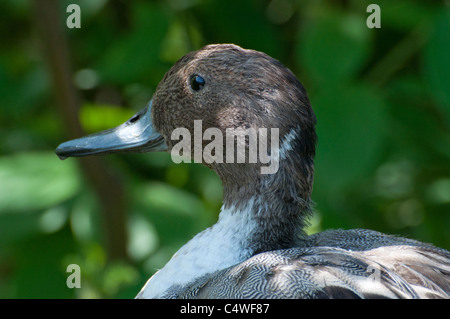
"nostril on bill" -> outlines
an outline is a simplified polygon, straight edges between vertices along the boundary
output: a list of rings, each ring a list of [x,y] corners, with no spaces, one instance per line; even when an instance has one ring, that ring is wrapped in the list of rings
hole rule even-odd
[[[130,123],[134,123],[139,120],[140,116],[141,115],[137,114],[135,115],[131,118],[130,118],[128,122]]]

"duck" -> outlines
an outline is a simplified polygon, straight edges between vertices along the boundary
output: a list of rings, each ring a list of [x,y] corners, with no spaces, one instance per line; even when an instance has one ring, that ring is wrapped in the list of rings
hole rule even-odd
[[[177,251],[164,267],[150,277],[135,298],[226,298],[241,299],[266,298],[297,299],[446,298],[450,298],[450,251],[412,239],[365,229],[334,229],[308,235],[305,230],[313,210],[312,194],[316,140],[316,118],[306,91],[295,75],[279,61],[262,52],[242,48],[233,44],[213,44],[189,53],[178,60],[159,83],[151,100],[145,108],[118,127],[62,143],[56,148],[56,154],[61,158],[117,153],[168,152],[207,166],[217,174],[223,184],[223,203],[217,222],[195,236]],[[230,149],[232,154],[221,154]]]

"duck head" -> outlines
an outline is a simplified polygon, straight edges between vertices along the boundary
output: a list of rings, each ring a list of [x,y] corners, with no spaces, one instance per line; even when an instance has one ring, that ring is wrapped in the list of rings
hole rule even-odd
[[[267,129],[267,138],[273,134],[272,128],[276,128],[279,140],[275,150],[282,160],[288,161],[291,165],[285,165],[284,178],[297,178],[303,182],[303,198],[309,197],[312,185],[313,161],[316,141],[315,124],[316,120],[305,90],[293,73],[279,62],[262,52],[247,50],[232,44],[208,45],[184,56],[167,72],[158,86],[152,99],[144,110],[139,112],[125,123],[115,128],[63,143],[55,151],[60,158],[112,153],[135,152],[172,151],[180,141],[179,137],[174,139],[173,132],[180,128],[185,128],[193,137],[197,129],[203,135],[207,129],[214,128],[222,134],[221,147],[225,152],[227,131],[252,129],[258,132],[262,128]],[[250,143],[248,135],[244,141],[245,163],[227,162],[225,156],[222,161],[206,161],[201,157],[201,162],[216,171],[223,182],[225,188],[230,188],[228,194],[242,193],[243,188],[254,190],[255,183],[260,183],[262,178],[259,172],[262,164],[258,159],[254,162],[248,161]],[[192,138],[188,150],[195,159],[195,146]],[[211,135],[209,139],[201,139],[202,150],[211,142]],[[197,126],[201,120],[201,128]]]

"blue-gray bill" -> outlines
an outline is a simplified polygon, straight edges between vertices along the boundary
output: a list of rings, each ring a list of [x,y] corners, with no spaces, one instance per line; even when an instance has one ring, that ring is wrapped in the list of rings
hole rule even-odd
[[[154,129],[151,118],[151,112],[152,100],[147,107],[139,112],[123,124],[118,127],[96,133],[80,138],[68,141],[61,144],[56,148],[56,153],[60,159],[65,159],[68,157],[78,157],[92,155],[100,155],[114,153],[121,153],[134,152],[132,153],[159,151],[163,151],[167,150],[167,146],[163,137]]]

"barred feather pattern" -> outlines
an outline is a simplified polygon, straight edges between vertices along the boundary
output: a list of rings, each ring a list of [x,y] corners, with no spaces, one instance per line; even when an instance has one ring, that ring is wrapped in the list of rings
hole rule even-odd
[[[173,287],[168,291],[167,298],[263,298],[350,299],[386,298],[405,299],[428,298],[450,298],[450,252],[439,248],[410,239],[386,235],[375,231],[355,229],[356,230],[332,230],[310,236],[304,240],[299,247],[260,253],[239,264],[203,277],[184,287]]]

